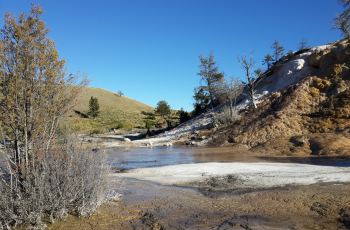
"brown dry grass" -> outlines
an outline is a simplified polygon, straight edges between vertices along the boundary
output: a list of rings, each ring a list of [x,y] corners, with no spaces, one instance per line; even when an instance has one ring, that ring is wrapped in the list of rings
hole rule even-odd
[[[89,101],[92,96],[97,98],[100,106],[100,114],[96,119],[84,118],[72,111],[69,116],[65,121],[63,125],[67,125],[76,132],[85,133],[102,133],[107,131],[112,128],[119,128],[127,130],[138,127],[143,127],[144,125],[142,111],[152,112],[153,108],[150,106],[124,96],[120,96],[112,92],[97,88],[86,87],[82,91],[77,99],[77,101],[74,110],[78,111],[84,114],[86,114],[88,110]]]

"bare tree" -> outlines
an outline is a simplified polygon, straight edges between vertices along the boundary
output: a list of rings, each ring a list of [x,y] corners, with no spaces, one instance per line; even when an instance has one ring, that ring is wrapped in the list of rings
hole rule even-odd
[[[232,119],[236,111],[236,105],[238,96],[243,92],[243,86],[241,81],[236,78],[232,78],[228,81],[225,81],[225,83],[223,87],[225,97],[229,104],[230,118]]]
[[[255,79],[253,75],[253,70],[255,65],[254,62],[253,58],[251,56],[249,59],[244,56],[243,56],[239,58],[239,62],[240,62],[245,72],[246,81],[245,84],[248,90],[248,91],[252,106],[255,108],[257,108],[255,97],[255,88],[256,84]]]
[[[334,27],[340,30],[345,38],[349,39],[350,37],[350,0],[341,0],[340,2],[342,3],[344,7],[344,11],[334,19]]]
[[[304,38],[300,41],[299,46],[299,50],[302,50],[308,48],[308,43],[306,39]]]
[[[264,73],[262,69],[258,68],[254,70],[254,74],[256,78],[258,78],[262,76],[263,76]]]

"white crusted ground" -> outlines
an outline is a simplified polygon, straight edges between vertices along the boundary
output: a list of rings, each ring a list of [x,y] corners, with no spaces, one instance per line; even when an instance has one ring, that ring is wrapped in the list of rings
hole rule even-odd
[[[134,169],[125,173],[115,174],[118,177],[124,177],[150,181],[168,185],[176,185],[204,180],[214,176],[219,176],[232,175],[238,179],[237,188],[264,188],[298,184],[299,185],[306,185],[323,182],[350,182],[350,167],[319,166],[315,165],[288,163],[220,163],[213,162],[209,163],[184,164],[159,167]]]

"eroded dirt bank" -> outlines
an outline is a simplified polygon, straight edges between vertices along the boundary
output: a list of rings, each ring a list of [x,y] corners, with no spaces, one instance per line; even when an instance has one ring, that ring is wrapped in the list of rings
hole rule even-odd
[[[71,217],[65,222],[56,223],[50,229],[174,229],[350,229],[350,184],[319,184],[304,186],[292,186],[262,190],[250,191],[216,191],[207,187],[205,192],[195,189],[161,185],[150,182],[128,179],[123,182],[115,182],[120,186],[123,197],[121,201],[100,208],[97,214],[87,219],[79,219]]]

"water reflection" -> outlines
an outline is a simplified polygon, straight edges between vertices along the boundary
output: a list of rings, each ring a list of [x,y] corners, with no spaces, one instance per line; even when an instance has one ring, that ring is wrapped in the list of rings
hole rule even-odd
[[[119,149],[111,149],[107,151],[108,155],[108,159],[112,166],[121,169],[129,169],[149,167],[155,167],[169,165],[177,164],[194,163],[195,161],[190,149],[191,148],[170,148],[158,147],[156,148],[141,148]]]
[[[259,161],[263,161],[265,160],[260,160],[253,156],[235,151],[231,148],[202,148],[180,147],[173,147],[169,148],[163,147],[156,147],[154,148],[135,148],[125,149],[119,148],[107,150],[108,156],[112,166],[121,169],[129,169],[170,165],[194,163],[207,162],[218,162]]]
[[[228,147],[224,148],[202,148],[180,147],[173,147],[169,148],[165,147],[156,147],[154,148],[116,148],[107,150],[108,155],[108,159],[111,163],[113,167],[124,170],[149,167],[156,167],[170,165],[195,163],[214,162],[269,162],[292,163],[298,163],[328,166],[350,167],[350,157],[340,157],[269,157],[257,156],[246,150],[239,150]]]

